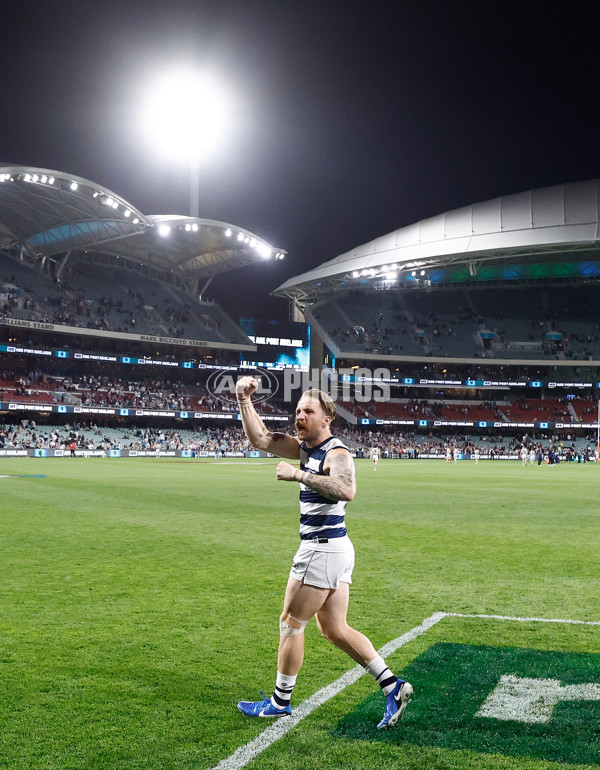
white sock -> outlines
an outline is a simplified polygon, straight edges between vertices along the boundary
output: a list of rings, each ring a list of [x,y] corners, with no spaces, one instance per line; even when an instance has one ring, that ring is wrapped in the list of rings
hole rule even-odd
[[[282,674],[278,670],[277,674],[275,690],[271,699],[271,703],[275,708],[282,709],[289,705],[293,689],[296,683],[297,675],[290,676]]]
[[[373,676],[386,696],[393,691],[397,683],[397,678],[391,671],[381,656],[378,656],[365,666],[365,670]]]

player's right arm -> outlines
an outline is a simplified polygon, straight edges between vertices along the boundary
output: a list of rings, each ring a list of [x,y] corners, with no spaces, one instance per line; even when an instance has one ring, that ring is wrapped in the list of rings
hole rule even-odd
[[[251,397],[258,387],[258,381],[254,378],[246,376],[239,379],[236,383],[236,394],[241,415],[243,428],[248,439],[255,448],[289,459],[300,459],[300,445],[298,439],[288,434],[269,431],[266,427],[252,404]]]

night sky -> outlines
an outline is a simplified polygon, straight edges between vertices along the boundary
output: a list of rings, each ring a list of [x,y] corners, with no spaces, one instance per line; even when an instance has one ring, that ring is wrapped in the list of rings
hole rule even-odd
[[[597,32],[590,16],[592,3],[557,5],[533,2],[325,2],[278,0],[213,0],[33,2],[24,1],[5,11],[0,49],[2,106],[0,163],[36,166],[69,172],[98,182],[123,196],[145,213],[188,213],[188,169],[158,156],[139,133],[140,96],[156,73],[184,63],[215,72],[228,87],[235,107],[231,132],[222,151],[202,164],[199,214],[243,226],[290,253],[285,261],[248,268],[236,274],[246,287],[243,295],[230,289],[232,276],[215,280],[210,290],[224,305],[265,317],[286,317],[286,302],[264,298],[284,280],[388,231],[460,206],[536,187],[600,177]]]

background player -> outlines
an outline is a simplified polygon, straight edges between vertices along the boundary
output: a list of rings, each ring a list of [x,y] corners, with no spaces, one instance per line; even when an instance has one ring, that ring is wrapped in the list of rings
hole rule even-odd
[[[374,464],[373,470],[376,471],[379,457],[379,449],[377,446],[373,446],[371,450],[371,457],[373,461],[373,466]]]

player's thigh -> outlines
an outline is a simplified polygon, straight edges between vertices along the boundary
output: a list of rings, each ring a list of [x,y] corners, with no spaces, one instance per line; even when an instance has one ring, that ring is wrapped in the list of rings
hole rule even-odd
[[[323,628],[329,628],[346,624],[347,613],[349,602],[349,583],[340,581],[339,588],[331,592],[329,596],[317,612],[317,618],[319,625]]]
[[[315,586],[308,585],[294,578],[290,577],[287,584],[284,602],[283,613],[301,620],[308,620],[313,617],[327,600],[331,592],[331,589],[319,588]]]

